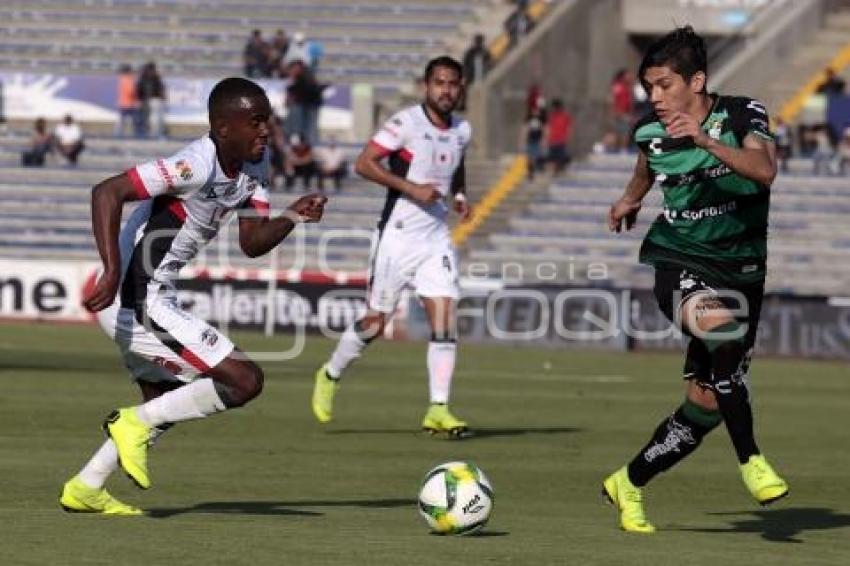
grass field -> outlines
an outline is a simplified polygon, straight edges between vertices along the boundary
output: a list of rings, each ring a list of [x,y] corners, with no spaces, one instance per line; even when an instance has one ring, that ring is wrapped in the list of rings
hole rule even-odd
[[[338,398],[336,421],[323,429],[314,422],[308,405],[313,372],[333,344],[323,339],[311,340],[305,353],[292,362],[264,364],[267,378],[264,394],[247,408],[200,422],[184,423],[169,431],[152,452],[153,490],[140,492],[118,473],[108,483],[114,494],[149,511],[148,517],[124,518],[64,514],[57,505],[58,490],[101,442],[99,422],[115,406],[135,403],[136,397],[111,343],[94,327],[0,324],[0,535],[3,564],[305,564],[467,564],[674,565],[850,564],[850,371],[842,364],[761,359],[754,363],[757,429],[762,448],[791,484],[792,496],[765,511],[752,502],[741,483],[731,445],[720,428],[693,457],[652,484],[646,492],[648,513],[660,530],[655,536],[628,535],[618,530],[614,511],[600,501],[600,479],[631,457],[658,422],[681,400],[680,356],[656,354],[609,354],[462,345],[452,406],[481,431],[477,438],[456,442],[430,438],[416,432],[426,398],[423,343],[377,343],[349,374]],[[419,480],[432,465],[451,459],[470,460],[484,469],[495,486],[496,502],[493,518],[481,536],[452,538],[429,535],[414,506]],[[275,348],[288,340],[236,333],[235,340],[247,349]]]

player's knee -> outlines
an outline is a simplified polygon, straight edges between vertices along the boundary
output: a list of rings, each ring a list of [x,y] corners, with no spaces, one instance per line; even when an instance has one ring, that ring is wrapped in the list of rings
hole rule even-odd
[[[256,397],[262,392],[264,381],[264,375],[262,369],[253,362],[246,362],[240,365],[230,384],[221,391],[223,400],[228,408],[234,408],[242,406]]]
[[[377,338],[383,335],[386,324],[386,320],[384,315],[380,313],[372,315],[367,315],[356,323],[355,328],[359,337],[365,342],[368,343]]]

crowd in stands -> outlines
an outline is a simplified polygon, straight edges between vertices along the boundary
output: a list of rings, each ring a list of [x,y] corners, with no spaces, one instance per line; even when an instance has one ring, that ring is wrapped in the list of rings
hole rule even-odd
[[[84,136],[81,128],[71,115],[66,115],[62,121],[56,125],[52,133],[48,132],[46,119],[42,118],[36,119],[27,149],[21,154],[21,164],[26,167],[39,167],[45,165],[48,155],[55,152],[63,157],[68,165],[75,166],[78,161],[78,157],[85,147]]]
[[[167,93],[164,80],[158,70],[155,62],[148,62],[142,66],[137,75],[127,63],[119,66],[116,101],[119,116],[114,129],[115,136],[126,137],[132,135],[139,138],[146,137],[161,138],[167,135],[165,120]]]
[[[547,101],[539,84],[534,82],[529,88],[526,99],[526,117],[522,134],[522,140],[527,161],[527,177],[530,181],[534,180],[536,173],[548,168],[551,174],[556,175],[562,172],[571,159],[569,144],[573,130],[573,118],[560,98],[553,98],[551,102]]]

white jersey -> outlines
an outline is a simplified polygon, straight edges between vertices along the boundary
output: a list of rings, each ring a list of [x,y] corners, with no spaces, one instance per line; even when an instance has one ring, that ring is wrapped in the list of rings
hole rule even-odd
[[[453,117],[449,128],[442,128],[432,123],[423,106],[417,105],[405,109],[393,115],[373,137],[370,143],[389,157],[389,168],[395,174],[416,183],[434,183],[444,197],[454,189],[463,188],[465,182],[463,160],[465,150],[471,138],[471,128],[466,120]],[[448,236],[447,216],[449,208],[443,199],[427,206],[417,203],[395,189],[388,188],[387,198],[378,226],[381,232],[388,224],[405,236],[424,237],[433,235]]]
[[[230,177],[222,170],[213,140],[207,135],[191,143],[173,156],[141,164],[126,171],[140,199],[152,199],[151,205],[140,206],[123,228],[120,240],[123,265],[129,258],[121,291],[121,307],[137,310],[144,306],[146,297],[157,292],[162,287],[172,289],[179,270],[195,257],[218,233],[222,222],[231,212],[267,216],[269,211],[269,152],[257,163],[246,162],[236,176]]]

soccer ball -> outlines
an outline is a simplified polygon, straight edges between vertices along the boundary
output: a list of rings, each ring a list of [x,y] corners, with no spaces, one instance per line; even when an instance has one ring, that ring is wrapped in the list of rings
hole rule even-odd
[[[419,493],[419,511],[434,532],[441,534],[468,534],[478,531],[487,523],[493,507],[493,490],[489,481],[482,471],[470,463],[455,461],[445,463],[435,467],[426,474]]]

